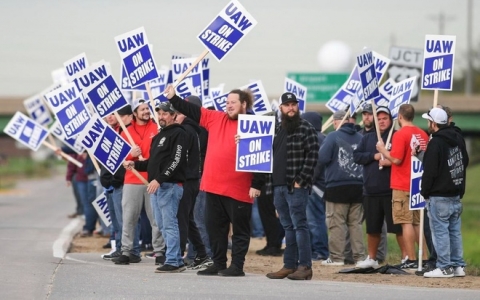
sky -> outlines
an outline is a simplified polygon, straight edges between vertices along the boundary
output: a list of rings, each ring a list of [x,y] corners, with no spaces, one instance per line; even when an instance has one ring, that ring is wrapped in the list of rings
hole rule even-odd
[[[322,46],[331,41],[342,41],[347,45],[353,58],[365,46],[388,57],[390,45],[423,49],[426,34],[439,34],[440,27],[438,17],[442,11],[446,17],[444,34],[456,35],[455,77],[461,75],[466,62],[467,36],[467,0],[361,0],[238,0],[259,23],[220,63],[210,55],[210,87],[224,83],[226,91],[248,84],[251,80],[262,80],[267,93],[277,95],[283,91],[284,78],[288,72],[325,72],[317,57]],[[0,96],[18,96],[27,98],[45,89],[53,83],[50,72],[62,67],[64,62],[85,51],[90,64],[103,59],[111,64],[113,75],[118,81],[120,72],[120,57],[113,37],[144,26],[157,65],[169,65],[172,53],[200,54],[205,49],[196,37],[227,4],[229,0],[211,0],[207,1],[191,0],[84,0],[80,1],[66,0],[35,1],[31,0],[2,0],[0,4]],[[478,49],[480,45],[480,1],[473,1],[473,45]]]

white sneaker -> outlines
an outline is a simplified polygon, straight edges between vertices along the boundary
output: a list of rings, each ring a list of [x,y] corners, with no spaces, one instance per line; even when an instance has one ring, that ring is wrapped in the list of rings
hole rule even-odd
[[[332,261],[329,257],[327,260],[323,260],[321,263],[321,265],[328,266],[343,266],[344,264],[343,260],[342,262],[336,262]]]
[[[401,264],[404,264],[409,258],[407,254],[406,257],[401,259]]]
[[[465,277],[466,275],[464,268],[466,267],[459,266],[454,268],[454,276],[457,277]]]
[[[454,277],[454,272],[452,268],[450,267],[443,270],[439,268],[436,268],[435,270],[428,272],[424,273],[424,277],[429,278],[449,278]]]
[[[363,268],[361,269],[371,268],[369,267],[375,268],[379,267],[378,261],[376,260],[371,259],[368,255],[367,258],[365,260],[357,262],[356,265],[357,268]]]

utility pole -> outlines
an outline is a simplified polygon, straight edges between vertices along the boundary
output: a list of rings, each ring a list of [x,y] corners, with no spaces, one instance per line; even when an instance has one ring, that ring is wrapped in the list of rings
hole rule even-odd
[[[472,38],[473,9],[473,0],[467,0],[467,56],[467,70],[465,80],[465,94],[470,97],[472,93],[472,81],[473,77],[472,62],[473,59],[472,54]]]
[[[451,16],[447,16],[442,12],[441,12],[437,15],[430,15],[429,18],[431,20],[438,22],[439,27],[439,31],[438,34],[440,35],[444,35],[445,33],[445,25],[447,21],[451,21],[455,19],[455,18]]]

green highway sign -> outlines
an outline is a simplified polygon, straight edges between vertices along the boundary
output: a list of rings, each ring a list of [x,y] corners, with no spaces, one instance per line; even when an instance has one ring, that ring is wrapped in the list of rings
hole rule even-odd
[[[329,100],[338,90],[345,82],[348,79],[349,73],[312,73],[304,72],[300,73],[294,72],[287,73],[287,77],[303,85],[307,88],[307,103],[318,102],[325,102]]]

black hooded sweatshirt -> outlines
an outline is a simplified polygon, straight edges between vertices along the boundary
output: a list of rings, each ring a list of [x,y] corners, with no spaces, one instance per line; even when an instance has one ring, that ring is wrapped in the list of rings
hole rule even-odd
[[[188,135],[187,142],[187,164],[186,171],[185,175],[187,180],[192,180],[199,179],[200,177],[201,150],[200,139],[201,130],[199,125],[192,120],[187,117],[183,120],[182,125],[186,131]]]
[[[469,163],[469,159],[464,140],[460,133],[453,126],[439,129],[437,132],[433,133],[424,155],[423,162],[424,169],[421,186],[421,194],[426,200],[431,196],[451,197],[459,195],[461,199],[465,192],[466,169]]]
[[[135,161],[135,168],[139,171],[147,171],[149,182],[156,179],[159,184],[166,182],[173,183],[183,183],[185,179],[186,162],[187,134],[182,125],[176,124],[171,124],[160,131],[152,140],[149,159],[144,161]]]

